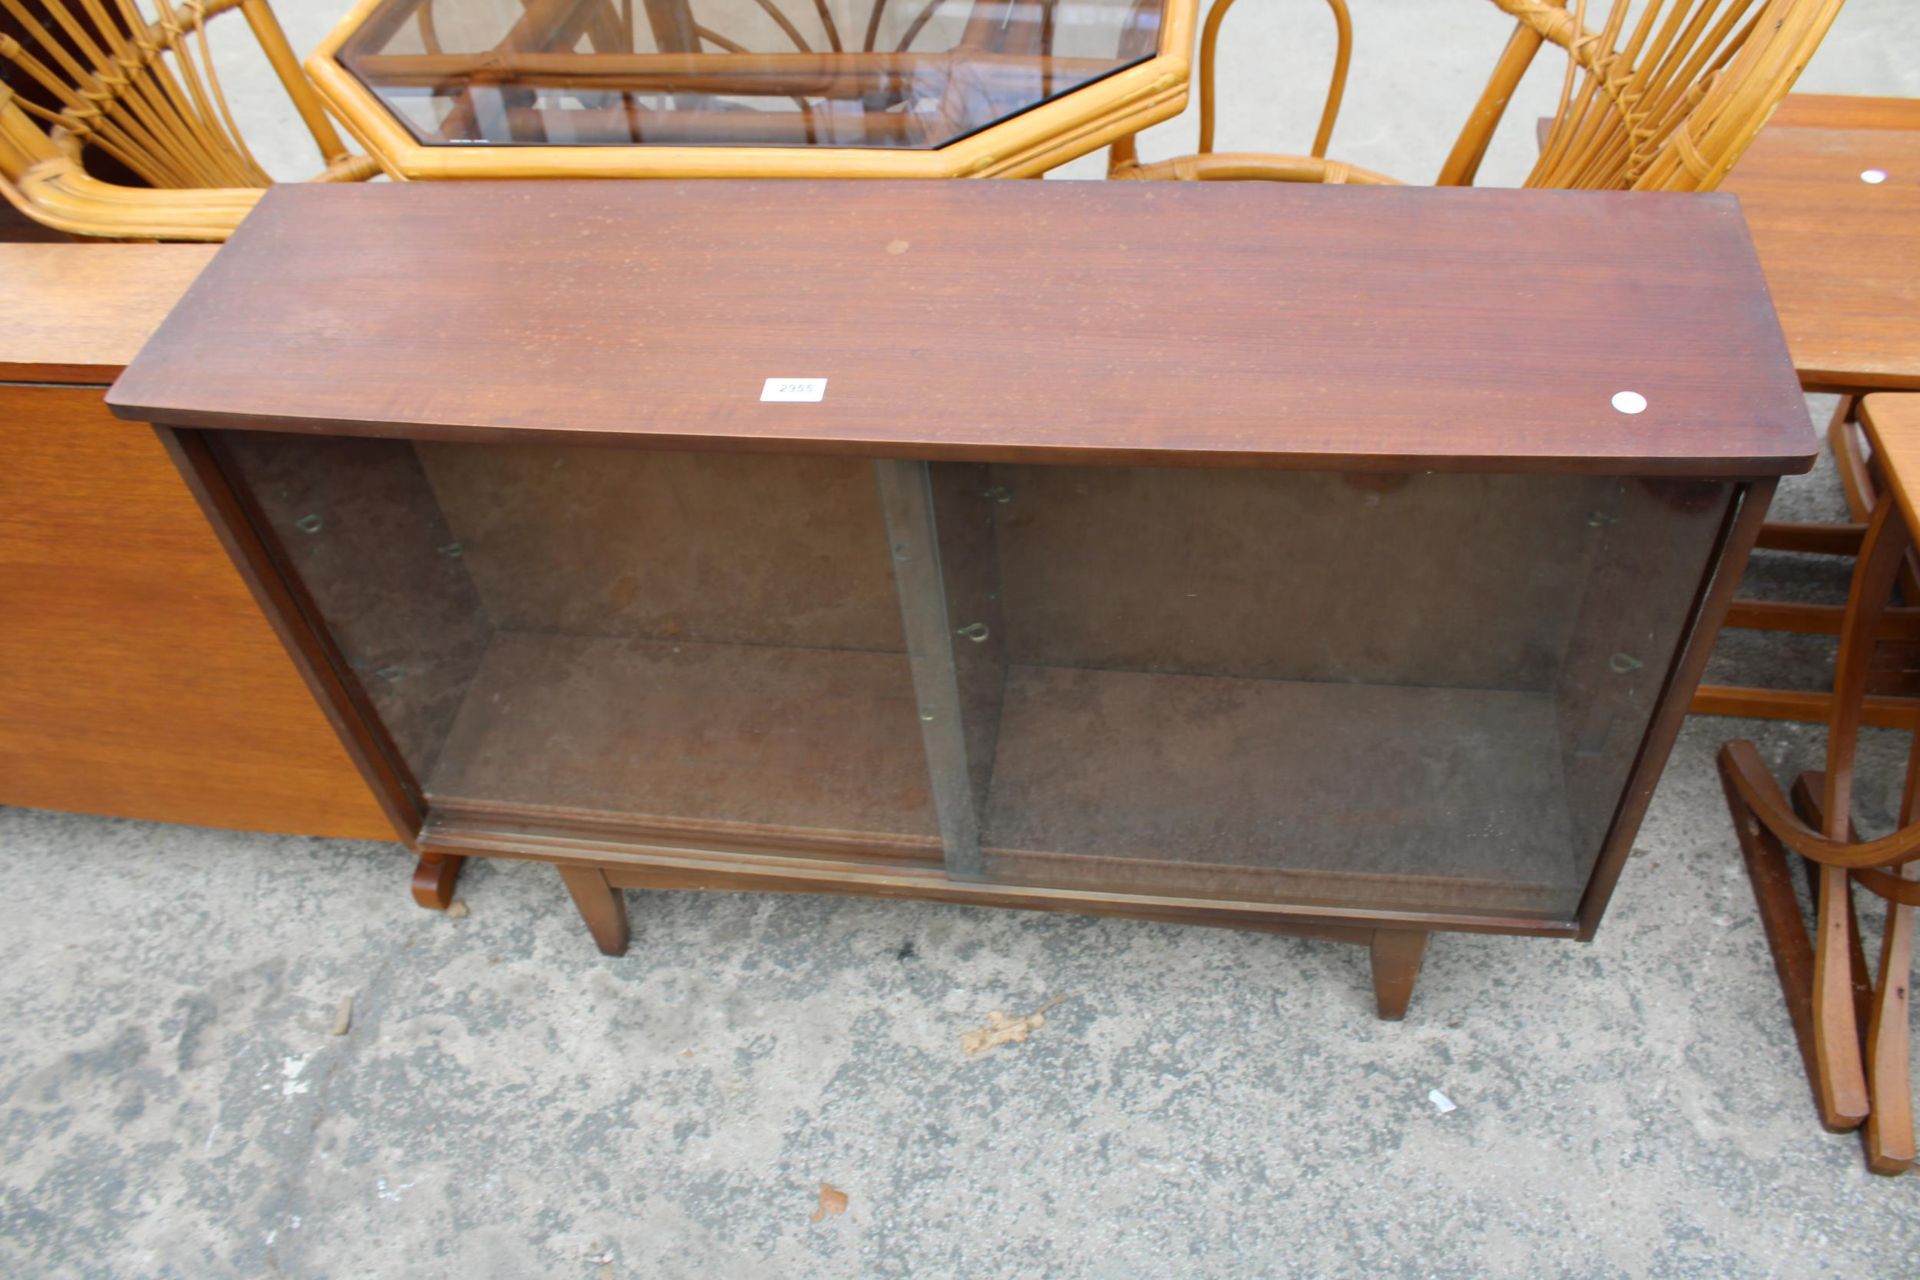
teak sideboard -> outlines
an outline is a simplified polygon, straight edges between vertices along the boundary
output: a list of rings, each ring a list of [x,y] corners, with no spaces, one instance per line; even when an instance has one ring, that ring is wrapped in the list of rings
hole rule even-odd
[[[214,253],[211,245],[0,243],[0,272],[8,303],[0,312],[0,804],[338,838],[391,839],[391,828],[157,440],[112,418],[103,394]]]
[[[1810,467],[1816,441],[1736,203],[1726,197],[1211,185],[730,182],[277,187],[209,266],[108,396],[116,414],[155,424],[398,829],[442,894],[463,857],[486,854],[555,863],[603,951],[626,947],[626,887],[861,893],[1268,928],[1370,944],[1381,1016],[1402,1015],[1431,929],[1591,937],[1605,908],[1779,474]]]

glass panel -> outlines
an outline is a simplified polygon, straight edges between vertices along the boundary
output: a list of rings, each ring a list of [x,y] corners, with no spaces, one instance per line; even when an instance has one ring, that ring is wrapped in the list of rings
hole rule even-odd
[[[869,461],[511,445],[468,445],[230,433],[219,438],[221,451],[428,796],[432,818],[495,829],[554,830],[784,852],[939,861],[940,848],[878,492]]]
[[[669,0],[641,5],[588,0],[384,0],[342,47],[339,60],[425,144],[627,145],[936,148],[1153,56],[1161,24],[1160,0]]]
[[[988,879],[1101,890],[1568,918],[1573,914],[1609,827],[1727,508],[1729,485],[1568,476],[1402,475],[1101,469],[1035,466],[935,467],[934,491],[971,495],[971,513],[941,517],[941,549],[959,669],[975,663],[967,736],[987,757],[974,759],[982,862]],[[966,639],[977,622],[992,638]]]

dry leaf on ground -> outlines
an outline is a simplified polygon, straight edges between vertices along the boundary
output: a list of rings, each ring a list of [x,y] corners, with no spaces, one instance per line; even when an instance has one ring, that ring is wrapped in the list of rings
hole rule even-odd
[[[991,1011],[986,1025],[963,1034],[960,1045],[967,1056],[974,1056],[1003,1044],[1025,1042],[1033,1031],[1046,1025],[1045,1013],[1070,997],[1060,996],[1048,1002],[1035,1012],[1020,1018],[1011,1018],[1002,1010]]]
[[[837,1216],[845,1212],[849,1203],[848,1195],[834,1187],[829,1182],[822,1181],[820,1185],[818,1205],[810,1221],[819,1222],[829,1217]]]

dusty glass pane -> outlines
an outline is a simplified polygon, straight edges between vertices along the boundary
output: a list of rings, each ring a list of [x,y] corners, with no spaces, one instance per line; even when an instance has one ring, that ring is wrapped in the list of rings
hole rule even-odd
[[[1158,0],[693,0],[644,5],[599,0],[385,0],[342,47],[339,58],[424,144],[617,145],[935,148],[1149,58],[1155,51],[1162,15]]]
[[[948,490],[973,492],[973,513],[992,525],[986,538],[970,516],[941,526],[950,601],[967,597],[994,611],[991,642],[956,641],[957,657],[993,668],[974,677],[968,738],[989,754],[975,766],[983,863],[988,879],[1095,889],[1568,918],[1574,911],[1606,834],[1708,561],[1730,495],[1727,485],[1570,476],[1389,475],[1001,466],[949,469]],[[956,631],[971,620],[954,605]]]
[[[433,820],[788,852],[938,861],[940,849],[875,479],[870,462],[541,446],[446,444],[234,433],[221,437],[222,453],[428,798]]]

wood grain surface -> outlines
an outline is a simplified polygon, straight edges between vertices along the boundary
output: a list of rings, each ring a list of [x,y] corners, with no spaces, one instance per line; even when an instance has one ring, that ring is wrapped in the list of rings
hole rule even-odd
[[[1882,394],[1867,396],[1862,402],[1860,416],[1874,450],[1874,458],[1910,529],[1920,529],[1920,395]]]
[[[1723,189],[1739,195],[1797,369],[1808,387],[1854,390],[1865,388],[1920,388],[1920,101],[1795,95],[1788,98],[1730,175]],[[1861,175],[1871,169],[1886,174],[1880,183],[1865,182]]]
[[[433,805],[468,811],[499,804],[604,817],[654,831],[690,817],[732,824],[841,833],[887,847],[899,836],[936,836],[908,663],[903,654],[753,645],[648,642],[620,638],[502,632],[496,637],[426,786]]]
[[[0,385],[0,595],[7,621],[0,628],[0,803],[257,830],[391,840],[394,834],[154,436],[110,418],[98,388]],[[89,359],[110,359],[110,331],[82,328]],[[75,246],[76,252],[114,255],[107,246]]]
[[[1732,476],[1806,470],[1816,445],[1737,205],[1723,196],[1282,187],[1269,184],[949,184],[720,181],[598,184],[568,182],[277,187],[217,258],[108,397],[121,416],[175,424],[464,439],[552,439],[925,458],[1302,467],[1558,470]],[[766,378],[827,378],[822,403],[760,403]],[[1641,393],[1650,407],[1630,417],[1610,405],[1622,389]]]
[[[1768,129],[1803,128],[1869,130],[1920,130],[1920,99],[1855,95],[1804,94],[1795,93],[1782,100],[1768,124]]]
[[[0,244],[0,282],[4,282],[6,306],[0,309],[0,380],[109,383],[125,367],[215,253],[214,246],[171,244]]]

